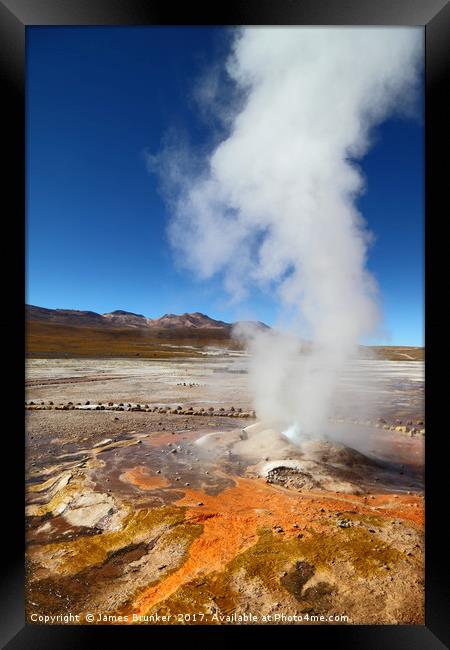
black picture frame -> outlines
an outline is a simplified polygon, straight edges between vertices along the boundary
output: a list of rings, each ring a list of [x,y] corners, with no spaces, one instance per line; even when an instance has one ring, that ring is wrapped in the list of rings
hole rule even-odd
[[[438,438],[446,406],[445,383],[436,380],[444,351],[442,301],[446,303],[446,296],[435,289],[441,278],[446,276],[447,246],[443,239],[446,168],[437,161],[446,161],[446,91],[449,79],[448,42],[450,7],[447,0],[251,0],[239,3],[230,1],[220,6],[186,3],[178,7],[167,1],[121,0],[0,0],[0,77],[2,85],[2,154],[6,164],[3,179],[2,205],[5,211],[2,225],[4,248],[15,252],[12,256],[3,255],[3,304],[9,307],[2,320],[8,376],[8,408],[15,415],[12,426],[4,429],[3,473],[10,469],[3,496],[7,507],[3,522],[3,576],[0,584],[1,644],[11,650],[22,648],[79,648],[94,636],[96,647],[106,648],[106,635],[113,634],[116,642],[120,642],[123,634],[145,634],[147,641],[174,640],[175,631],[184,633],[183,644],[192,640],[192,634],[214,633],[219,629],[135,626],[119,627],[82,627],[25,625],[24,609],[23,461],[25,451],[21,411],[23,403],[23,368],[17,360],[24,358],[25,216],[25,67],[26,27],[34,25],[359,25],[419,25],[425,27],[426,127],[425,223],[426,245],[426,410],[427,424],[426,461],[426,625],[417,626],[276,626],[276,636],[293,633],[295,644],[330,641],[333,645],[377,650],[381,648],[410,650],[417,648],[430,650],[449,646],[449,580],[446,572],[448,549],[446,530],[447,511],[443,511],[438,498],[445,493],[449,450],[443,451],[446,441]],[[248,626],[220,627],[220,639],[226,642],[230,634],[253,644],[255,629]],[[258,630],[267,638],[275,629],[261,626]]]

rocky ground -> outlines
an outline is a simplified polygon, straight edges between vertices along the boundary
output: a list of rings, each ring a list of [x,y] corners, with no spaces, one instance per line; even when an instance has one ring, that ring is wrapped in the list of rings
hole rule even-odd
[[[420,386],[402,379],[401,408],[386,408],[379,420],[352,422],[336,417],[335,432],[345,443],[328,440],[312,441],[296,446],[258,422],[241,384],[243,374],[224,372],[221,386],[205,387],[205,364],[183,374],[175,364],[146,377],[122,367],[97,369],[39,363],[27,372],[26,448],[27,508],[27,617],[29,622],[65,622],[37,618],[78,615],[80,623],[240,624],[283,623],[316,624],[423,624],[423,414],[420,409]],[[223,363],[223,359],[212,364],[210,376]],[[412,396],[409,411],[406,386]]]

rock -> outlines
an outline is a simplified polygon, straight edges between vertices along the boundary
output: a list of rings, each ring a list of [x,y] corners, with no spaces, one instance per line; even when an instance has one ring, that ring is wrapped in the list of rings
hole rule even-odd
[[[64,513],[64,517],[71,525],[92,527],[105,517],[110,516],[114,511],[114,500],[106,494],[94,493],[85,493],[75,498],[68,508]]]
[[[204,503],[200,501],[200,502],[197,503],[197,506],[203,506],[204,504]]]
[[[345,519],[341,519],[337,521],[337,526],[341,528],[347,528],[352,526],[351,522]]]
[[[173,454],[177,453],[177,450],[176,449],[173,449],[169,452]]]
[[[246,440],[248,439],[248,435],[246,431],[243,429],[242,429],[239,435],[239,438],[242,440]]]

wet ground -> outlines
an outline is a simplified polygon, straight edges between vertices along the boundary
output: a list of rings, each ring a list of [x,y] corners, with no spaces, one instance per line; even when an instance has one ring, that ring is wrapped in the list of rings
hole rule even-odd
[[[32,361],[28,370],[28,399],[46,410],[27,410],[27,615],[29,622],[65,622],[54,619],[43,621],[35,617],[79,615],[79,623],[233,624],[238,623],[423,624],[423,436],[384,428],[402,419],[423,427],[421,368],[414,362],[376,362],[371,371],[379,387],[380,416],[387,423],[335,421],[330,425],[334,439],[294,447],[276,432],[270,432],[253,417],[239,417],[252,409],[245,383],[245,356],[207,358],[203,362],[81,361]],[[170,412],[179,404],[184,413]],[[145,410],[131,410],[139,402]],[[87,400],[92,410],[81,410]],[[62,403],[70,410],[55,410]],[[95,408],[101,401],[105,411]]]

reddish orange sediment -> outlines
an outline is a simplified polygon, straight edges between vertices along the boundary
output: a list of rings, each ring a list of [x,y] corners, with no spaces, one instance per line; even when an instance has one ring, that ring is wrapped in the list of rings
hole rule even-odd
[[[424,526],[424,502],[422,496],[415,494],[410,495],[402,494],[381,494],[372,496],[375,498],[363,497],[365,503],[369,504],[372,512],[388,518],[397,518],[410,521],[420,527]]]
[[[171,596],[179,587],[200,576],[222,570],[238,554],[257,543],[259,530],[281,525],[285,537],[293,537],[304,531],[305,537],[311,532],[324,532],[330,529],[330,523],[326,521],[327,514],[345,511],[381,517],[406,519],[420,526],[423,522],[423,504],[421,498],[416,495],[376,495],[372,498],[350,495],[319,493],[296,493],[287,491],[254,479],[234,477],[235,485],[227,488],[215,497],[199,491],[187,489],[184,495],[176,504],[187,508],[186,521],[203,524],[203,532],[192,544],[187,559],[181,567],[158,584],[149,587],[138,595],[131,607],[131,614],[145,615],[155,605]]]
[[[129,483],[143,490],[150,490],[165,487],[167,487],[169,484],[165,478],[159,475],[150,475],[146,467],[142,466],[138,466],[123,473],[119,477],[121,481]]]

